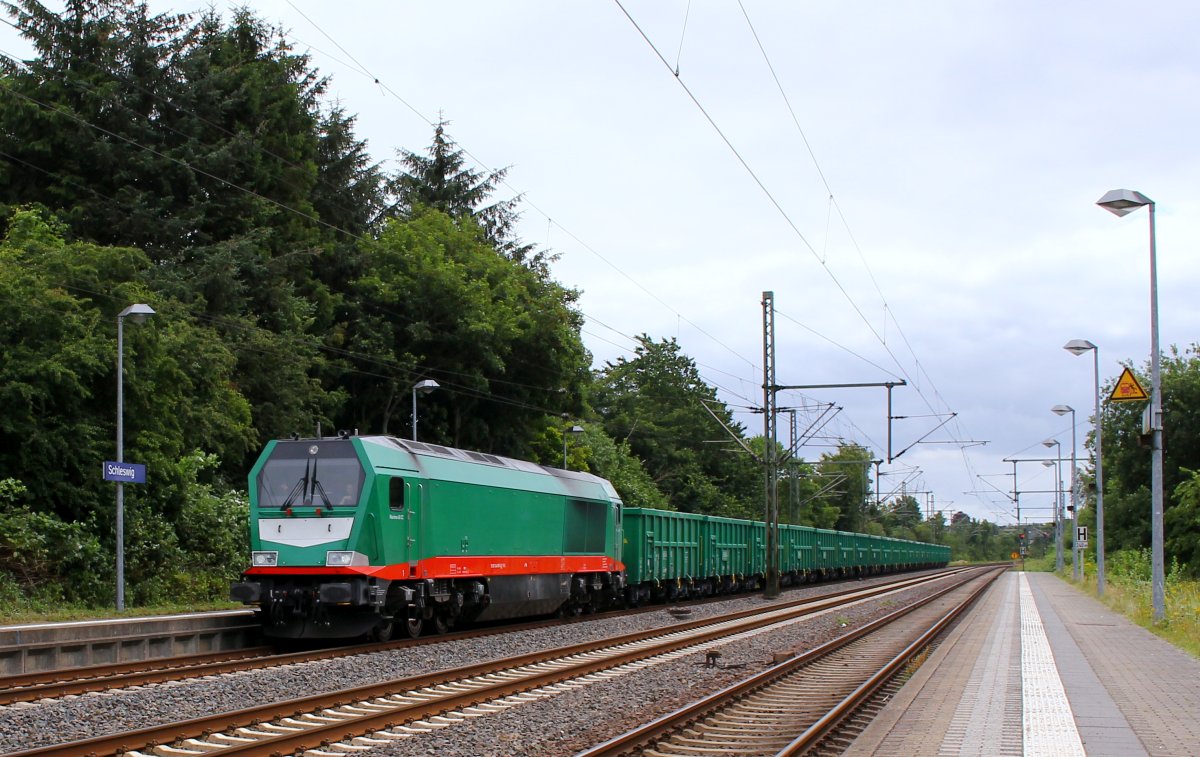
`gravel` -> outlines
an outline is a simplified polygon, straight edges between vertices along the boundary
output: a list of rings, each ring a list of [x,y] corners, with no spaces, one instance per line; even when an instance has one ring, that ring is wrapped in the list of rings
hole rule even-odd
[[[671,626],[681,621],[665,610],[655,612],[391,651],[82,696],[0,707],[0,754],[242,709],[251,705],[353,687],[642,630]],[[898,599],[874,600],[812,616],[786,627],[722,645],[717,667],[705,666],[705,652],[698,652],[628,675],[565,692],[371,750],[371,757],[521,755],[536,757],[572,754],[772,666],[774,654],[809,649],[851,628],[891,612],[912,597],[927,595],[930,588],[911,589]],[[763,598],[754,596],[693,607],[687,621],[767,604]],[[778,601],[788,601],[828,591],[831,584],[788,590]],[[857,583],[869,585],[882,579],[864,579]]]

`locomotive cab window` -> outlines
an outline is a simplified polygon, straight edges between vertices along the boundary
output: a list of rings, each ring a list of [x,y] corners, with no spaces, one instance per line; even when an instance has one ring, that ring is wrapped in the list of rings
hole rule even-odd
[[[364,472],[351,441],[324,439],[305,441],[278,442],[257,476],[258,507],[285,510],[293,507],[344,508],[356,507],[363,488]]]
[[[405,506],[405,491],[407,487],[404,479],[398,477],[389,479],[389,507],[391,511],[396,512],[402,511]]]

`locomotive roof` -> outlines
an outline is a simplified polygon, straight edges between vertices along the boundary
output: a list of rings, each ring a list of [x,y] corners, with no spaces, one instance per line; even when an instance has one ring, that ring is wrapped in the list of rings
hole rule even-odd
[[[601,486],[612,499],[620,499],[609,481],[587,472],[566,470],[522,460],[469,450],[461,449],[386,436],[362,436],[362,440],[396,447],[413,455],[451,460],[476,465],[490,466]]]

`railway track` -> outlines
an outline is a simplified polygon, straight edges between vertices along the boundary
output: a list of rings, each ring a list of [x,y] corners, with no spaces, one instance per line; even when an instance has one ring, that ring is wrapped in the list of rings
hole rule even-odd
[[[946,576],[942,574],[907,579],[884,586],[867,587],[703,620],[681,623],[664,630],[649,631],[440,672],[250,708],[209,717],[16,753],[25,757],[127,754],[131,757],[142,755],[237,754],[241,755],[336,754],[362,750],[550,696],[722,644],[741,635],[755,634],[790,623],[810,614],[870,598],[878,598]]]
[[[547,620],[532,623],[512,624],[378,643],[366,643],[306,651],[279,653],[271,646],[249,647],[241,650],[176,656],[6,676],[0,676],[0,707],[17,703],[51,699],[221,674],[417,647],[451,640],[514,632],[547,626]],[[653,612],[661,609],[660,605],[622,611],[628,613]],[[569,618],[548,623],[580,623],[584,618]],[[586,616],[591,619],[620,614],[620,611]]]
[[[65,697],[251,670],[402,649],[454,640],[547,627],[546,620],[531,623],[513,624],[403,640],[280,654],[266,646],[234,651],[197,654],[0,677],[0,707],[18,703]],[[616,611],[556,621],[563,624],[624,614],[662,611],[660,604],[630,610]],[[677,606],[683,608],[730,598],[722,596]],[[850,589],[825,593],[822,597],[837,597]]]
[[[936,637],[1004,571],[995,569],[943,589],[919,602],[895,612],[745,680],[582,753],[580,757],[671,757],[706,754],[770,755],[841,754],[849,740],[838,732],[844,726],[857,733],[869,720],[873,697],[896,680]]]

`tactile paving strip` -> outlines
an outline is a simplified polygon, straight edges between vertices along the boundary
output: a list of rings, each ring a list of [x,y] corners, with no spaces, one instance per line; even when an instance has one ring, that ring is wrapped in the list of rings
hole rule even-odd
[[[1026,576],[1023,572],[1019,576],[1021,623],[1023,729],[1024,753],[1027,757],[1085,757],[1085,753],[1061,679]]]

